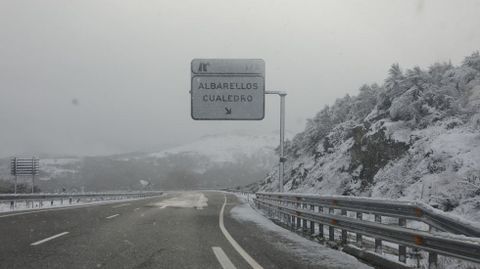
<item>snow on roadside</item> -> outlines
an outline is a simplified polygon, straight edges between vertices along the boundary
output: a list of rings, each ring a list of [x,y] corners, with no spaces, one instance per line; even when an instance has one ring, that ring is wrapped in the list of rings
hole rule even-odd
[[[271,240],[271,242],[276,242],[275,247],[291,253],[314,266],[320,266],[328,268],[357,268],[355,269],[372,268],[359,261],[354,257],[340,251],[334,250],[304,238],[281,227],[275,224],[258,212],[252,209],[250,205],[246,202],[242,196],[237,196],[245,203],[235,206],[230,212],[231,216],[235,219],[242,222],[252,222],[259,226],[262,229],[280,236],[283,240],[280,242],[277,240]]]
[[[178,193],[178,196],[164,200],[160,202],[151,204],[151,206],[154,206],[162,208],[170,207],[183,208],[191,208],[202,209],[208,206],[207,201],[208,203],[208,199],[203,193],[195,192],[188,192],[186,193]]]

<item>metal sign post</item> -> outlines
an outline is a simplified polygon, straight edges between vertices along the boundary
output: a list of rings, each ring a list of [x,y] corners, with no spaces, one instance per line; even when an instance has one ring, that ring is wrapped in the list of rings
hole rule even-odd
[[[276,94],[280,96],[280,145],[279,172],[279,192],[284,192],[284,168],[286,160],[284,153],[284,144],[285,122],[285,98],[287,94],[287,93],[279,91],[265,91],[265,94]]]
[[[17,185],[18,177],[16,173],[17,172],[14,172],[15,176],[14,188],[14,192],[16,195],[17,191]],[[17,162],[17,158],[14,158],[14,167],[17,167],[18,163]]]
[[[39,175],[39,159],[34,157],[30,158],[19,158],[15,157],[11,159],[11,173],[15,178],[14,189],[14,193],[17,193],[17,184],[18,176],[32,176],[32,183],[31,192],[34,193],[35,180],[35,176]]]
[[[284,173],[284,166],[286,159],[284,153],[285,111],[285,99],[286,93],[279,91],[265,91],[265,62],[261,59],[195,59],[191,61],[191,117],[195,120],[263,120],[265,112],[265,94],[276,94],[280,96],[280,150],[279,173],[279,191],[283,193]]]
[[[34,173],[35,168],[33,168],[32,171],[32,180],[31,193],[34,193],[35,177],[35,171]],[[31,161],[32,163],[32,167],[35,167],[35,159],[33,156]]]

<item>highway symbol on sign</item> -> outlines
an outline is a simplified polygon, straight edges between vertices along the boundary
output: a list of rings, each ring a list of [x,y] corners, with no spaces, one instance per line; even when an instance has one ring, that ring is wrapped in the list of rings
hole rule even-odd
[[[265,62],[260,59],[194,59],[191,63],[191,115],[194,120],[261,120],[264,118],[265,96]]]

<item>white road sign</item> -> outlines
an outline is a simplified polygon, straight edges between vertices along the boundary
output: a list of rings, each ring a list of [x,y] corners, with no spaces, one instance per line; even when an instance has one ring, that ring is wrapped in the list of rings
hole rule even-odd
[[[194,59],[191,63],[191,115],[194,120],[261,120],[264,118],[265,96],[265,62],[260,59]]]

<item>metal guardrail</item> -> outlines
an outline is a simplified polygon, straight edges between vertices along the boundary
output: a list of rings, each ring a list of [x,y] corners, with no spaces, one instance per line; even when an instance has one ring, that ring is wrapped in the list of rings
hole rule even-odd
[[[363,197],[339,196],[323,196],[311,194],[296,194],[274,193],[260,193],[255,194],[259,197],[264,196],[277,201],[283,200],[293,202],[302,202],[317,206],[324,207],[341,209],[349,211],[355,211],[386,216],[415,220],[423,222],[440,231],[469,236],[474,237],[480,237],[480,229],[467,223],[463,223],[459,220],[445,214],[421,202],[398,201],[367,198]]]
[[[164,193],[160,191],[147,191],[145,192],[103,192],[99,193],[95,192],[87,193],[49,193],[27,194],[0,194],[0,203],[5,203],[10,204],[10,209],[15,210],[17,203],[25,202],[27,209],[30,205],[34,208],[34,202],[38,202],[38,207],[43,207],[44,201],[49,201],[51,206],[56,201],[60,201],[63,206],[64,201],[68,201],[68,204],[83,202],[88,201],[86,202],[109,200],[117,200],[126,199],[143,198],[157,196]]]
[[[300,229],[313,235],[318,227],[319,236],[323,238],[323,225],[328,226],[329,235],[328,240],[335,241],[335,229],[341,229],[341,243],[348,244],[348,232],[356,234],[355,243],[362,247],[362,235],[374,238],[375,242],[375,252],[382,253],[382,240],[398,244],[399,262],[406,263],[406,247],[427,251],[429,255],[429,266],[436,266],[438,254],[457,258],[473,262],[480,263],[480,238],[476,238],[479,230],[468,224],[462,223],[455,219],[444,214],[438,213],[434,209],[422,204],[406,202],[355,197],[325,196],[302,194],[268,193],[257,193],[254,201],[257,207],[278,218],[279,221],[291,227]],[[420,221],[440,230],[455,234],[441,234],[407,228],[407,220]],[[398,226],[382,223],[382,216],[398,218]],[[375,221],[363,220],[364,213],[373,214]],[[355,217],[348,217],[348,212],[356,213]],[[340,214],[335,214],[335,210],[340,210]]]

